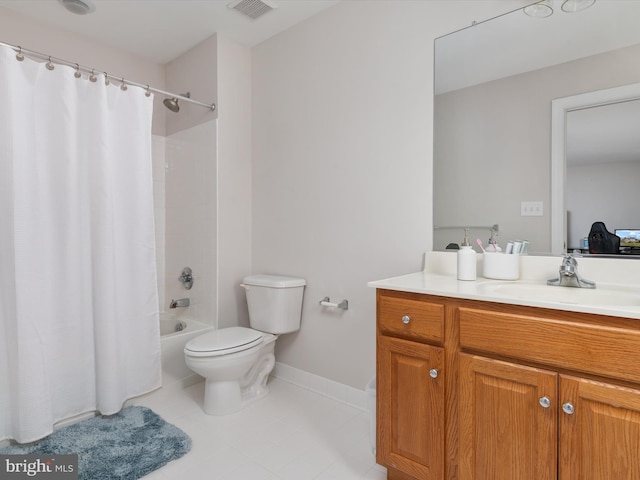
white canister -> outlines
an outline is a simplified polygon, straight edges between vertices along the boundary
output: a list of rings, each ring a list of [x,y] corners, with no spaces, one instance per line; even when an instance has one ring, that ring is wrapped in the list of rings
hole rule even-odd
[[[521,255],[498,253],[497,252],[491,253],[488,252],[483,255],[482,268],[482,276],[489,279],[510,280],[517,280],[520,274],[519,269]]]
[[[476,280],[477,272],[477,254],[470,245],[463,245],[457,253],[457,279],[468,281]]]

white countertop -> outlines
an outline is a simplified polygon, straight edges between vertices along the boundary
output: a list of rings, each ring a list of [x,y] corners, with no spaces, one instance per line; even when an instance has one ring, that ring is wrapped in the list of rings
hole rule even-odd
[[[578,258],[579,270],[583,277],[596,282],[596,290],[546,286],[546,279],[556,277],[561,261],[560,257],[544,257],[530,256],[521,258],[520,279],[515,281],[486,279],[481,276],[482,255],[478,255],[478,278],[474,281],[459,281],[456,277],[456,252],[426,252],[425,257],[425,271],[369,282],[368,286],[375,288],[449,297],[528,306],[553,309],[640,319],[640,260]],[[585,304],[597,297],[606,300],[601,304]],[[618,292],[623,300],[617,305],[615,296]],[[588,298],[584,304],[579,298]],[[613,294],[609,299],[608,292]]]

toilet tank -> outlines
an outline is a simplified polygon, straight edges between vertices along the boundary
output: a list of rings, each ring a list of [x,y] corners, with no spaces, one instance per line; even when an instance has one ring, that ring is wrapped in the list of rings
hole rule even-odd
[[[251,275],[244,278],[242,285],[245,290],[247,301],[251,328],[264,332],[275,334],[289,333],[300,329],[303,294],[306,283],[304,279],[292,277],[271,275]]]

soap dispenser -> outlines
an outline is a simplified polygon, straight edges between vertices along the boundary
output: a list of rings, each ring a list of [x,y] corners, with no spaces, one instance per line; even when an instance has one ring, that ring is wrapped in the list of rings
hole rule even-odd
[[[476,253],[471,246],[468,236],[468,229],[465,229],[465,236],[460,248],[457,253],[457,276],[458,280],[462,280],[469,281],[476,280],[476,267],[477,269]]]

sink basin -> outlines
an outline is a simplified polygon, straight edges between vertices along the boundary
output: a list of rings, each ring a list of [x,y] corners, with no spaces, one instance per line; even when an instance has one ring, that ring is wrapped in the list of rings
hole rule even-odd
[[[551,286],[544,284],[520,282],[498,282],[494,283],[477,284],[478,293],[500,297],[507,297],[534,301],[576,305],[612,307],[621,307],[640,306],[640,291],[623,286],[613,285],[599,285],[594,289]]]

